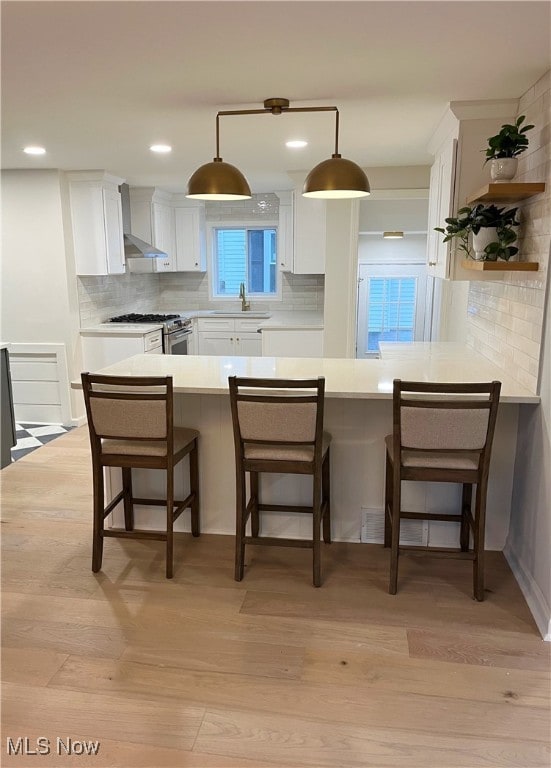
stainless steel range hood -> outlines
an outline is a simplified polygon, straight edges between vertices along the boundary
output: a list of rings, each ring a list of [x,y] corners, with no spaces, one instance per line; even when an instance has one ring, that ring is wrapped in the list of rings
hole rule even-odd
[[[131,225],[131,215],[129,189],[128,183],[120,185],[124,242],[125,258],[168,258],[166,253],[132,234]]]

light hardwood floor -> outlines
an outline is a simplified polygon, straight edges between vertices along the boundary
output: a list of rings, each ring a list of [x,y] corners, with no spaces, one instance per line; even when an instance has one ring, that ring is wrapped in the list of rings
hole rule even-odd
[[[500,552],[488,554],[486,602],[472,601],[470,562],[412,555],[401,559],[399,594],[388,595],[388,551],[376,545],[331,544],[323,549],[323,587],[311,587],[311,553],[306,550],[249,547],[244,581],[233,581],[233,537],[183,535],[177,540],[174,581],[165,580],[163,544],[107,539],[102,573],[91,573],[91,479],[87,430],[82,428],[63,436],[2,471],[2,766],[88,766],[118,768],[252,768],[317,766],[347,768],[398,766],[413,768],[541,767],[550,765],[550,685],[549,646],[542,642],[512,574]],[[50,739],[51,755],[7,755],[7,740],[22,737],[35,749],[38,736]],[[56,738],[101,742],[97,756],[67,755]]]

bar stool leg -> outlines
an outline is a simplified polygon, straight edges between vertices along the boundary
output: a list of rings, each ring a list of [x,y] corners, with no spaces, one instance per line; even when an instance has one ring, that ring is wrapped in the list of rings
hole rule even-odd
[[[397,594],[398,569],[399,551],[400,529],[401,493],[401,483],[398,471],[393,471],[393,477],[391,515],[391,560],[390,577],[389,594]]]
[[[251,514],[251,532],[253,537],[259,537],[260,526],[259,511],[258,507],[259,503],[259,472],[249,472],[250,482],[250,492],[253,503]]]
[[[313,490],[313,508],[312,512],[313,522],[313,585],[317,587],[321,586],[321,549],[320,545],[321,537],[321,478],[315,473],[313,476],[314,489]]]
[[[392,508],[393,473],[393,469],[388,450],[386,456],[385,483],[384,521],[384,547],[387,548],[391,546],[392,536],[392,529],[390,516]]]
[[[324,504],[323,525],[323,536],[324,542],[328,544],[331,543],[331,527],[330,504],[330,450],[328,447],[322,466],[322,503]]]
[[[93,508],[94,512],[93,537],[92,571],[96,573],[101,570],[103,551],[104,502],[103,467],[95,465],[93,467]]]
[[[460,547],[461,551],[466,552],[469,550],[470,534],[470,516],[472,508],[472,485],[468,483],[464,483],[462,487],[462,501],[461,514],[460,537]]]
[[[239,470],[236,474],[236,541],[235,564],[235,575],[234,577],[236,581],[241,581],[244,573],[244,567],[245,545],[244,540],[245,530],[245,504],[246,500],[245,485],[245,473]]]
[[[483,483],[477,484],[476,495],[476,509],[474,539],[473,583],[473,590],[475,599],[480,602],[484,600],[484,570],[485,548],[485,523],[487,482],[484,479]]]
[[[189,455],[190,485],[190,491],[193,495],[193,499],[191,503],[191,530],[194,537],[200,536],[200,507],[199,484],[198,457],[198,453],[197,440],[195,440],[194,445]]]
[[[125,528],[128,532],[134,530],[134,513],[133,508],[132,485],[131,468],[127,467],[123,467],[122,472],[123,489],[124,495],[123,502],[124,510]]]
[[[166,524],[167,531],[166,536],[166,578],[170,580],[173,576],[173,532],[174,500],[174,467],[170,461],[167,468],[166,508],[167,519]]]

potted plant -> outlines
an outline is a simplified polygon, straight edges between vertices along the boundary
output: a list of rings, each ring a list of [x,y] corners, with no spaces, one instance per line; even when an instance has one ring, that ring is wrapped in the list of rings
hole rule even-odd
[[[434,229],[444,235],[444,243],[448,242],[455,238],[459,240],[458,249],[463,251],[469,259],[494,261],[498,259],[508,260],[518,253],[518,248],[512,244],[517,240],[517,233],[514,229],[521,223],[515,218],[519,208],[512,208],[508,209],[491,204],[487,205],[480,203],[473,207],[467,206],[459,209],[457,217],[445,218],[446,228],[440,227]]]
[[[486,162],[491,161],[490,172],[492,180],[498,182],[509,181],[515,176],[518,162],[517,157],[527,149],[529,143],[526,132],[534,128],[534,124],[521,127],[525,119],[524,114],[518,118],[514,124],[503,124],[498,134],[488,138],[488,147],[485,151],[486,155]]]

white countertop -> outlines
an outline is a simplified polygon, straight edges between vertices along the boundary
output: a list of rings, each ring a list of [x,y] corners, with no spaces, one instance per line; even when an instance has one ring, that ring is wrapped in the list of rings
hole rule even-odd
[[[150,332],[162,329],[162,324],[136,323],[114,323],[106,322],[105,323],[80,329],[80,335],[85,336],[102,336],[106,335],[119,336],[142,336]]]
[[[324,326],[323,316],[323,312],[317,311],[306,310],[302,311],[273,311],[268,319],[262,320],[259,326],[260,330],[275,330],[279,331],[296,330],[323,330]]]
[[[359,360],[355,359],[206,356],[190,356],[143,354],[132,357],[99,371],[108,375],[123,375],[172,376],[175,393],[206,394],[226,394],[228,390],[227,378],[231,375],[274,378],[307,378],[324,376],[326,380],[326,397],[331,398],[370,399],[391,399],[393,378],[415,381],[454,382],[501,380],[502,384],[501,401],[516,403],[538,403],[540,399],[484,357],[462,345],[447,351],[439,345],[433,349],[434,354],[427,348],[422,349],[420,355],[400,358]],[[72,387],[79,388],[81,382],[74,382]],[[412,350],[408,344],[408,354]]]

